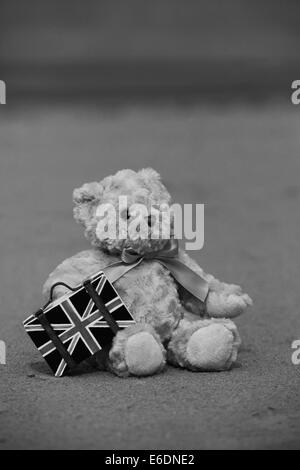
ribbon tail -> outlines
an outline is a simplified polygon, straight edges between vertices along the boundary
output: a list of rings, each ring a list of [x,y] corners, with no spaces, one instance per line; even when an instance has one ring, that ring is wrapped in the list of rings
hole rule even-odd
[[[103,268],[103,271],[107,277],[110,282],[113,283],[117,281],[119,279],[125,274],[129,271],[137,266],[142,262],[142,258],[139,259],[139,260],[134,263],[130,264],[126,264],[122,261],[113,263]]]
[[[159,262],[167,269],[168,269],[175,280],[200,301],[205,302],[207,296],[209,291],[209,287],[208,282],[179,260],[175,258],[162,257],[158,257],[154,259]],[[103,270],[105,274],[111,283],[115,283],[119,279],[125,274],[140,264],[143,260],[142,256],[135,262],[128,264],[121,260],[106,266]]]
[[[183,286],[184,288],[201,301],[205,302],[207,296],[209,291],[209,287],[208,282],[179,260],[175,259],[156,259],[169,270],[171,274],[179,284]]]

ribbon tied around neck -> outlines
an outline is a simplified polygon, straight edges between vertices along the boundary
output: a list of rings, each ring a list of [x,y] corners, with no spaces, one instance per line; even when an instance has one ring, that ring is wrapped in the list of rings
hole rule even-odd
[[[109,280],[113,283],[123,276],[126,273],[137,266],[145,260],[154,260],[158,262],[167,269],[177,282],[198,299],[203,302],[205,302],[209,289],[207,281],[202,277],[190,268],[183,262],[179,259],[178,252],[178,241],[171,238],[163,249],[141,255],[131,248],[124,248],[121,255],[121,260],[109,265],[103,269]]]

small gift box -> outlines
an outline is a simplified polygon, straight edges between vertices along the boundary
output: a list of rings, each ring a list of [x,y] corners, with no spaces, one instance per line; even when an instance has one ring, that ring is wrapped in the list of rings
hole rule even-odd
[[[24,321],[24,328],[56,376],[63,376],[81,362],[85,360],[111,343],[113,338],[117,331],[135,323],[130,313],[115,289],[103,272],[99,272],[81,285],[73,289],[63,283],[57,283],[52,286],[50,297],[51,300],[53,289],[59,284],[64,285],[73,291],[61,297],[55,301],[51,301],[44,307]]]

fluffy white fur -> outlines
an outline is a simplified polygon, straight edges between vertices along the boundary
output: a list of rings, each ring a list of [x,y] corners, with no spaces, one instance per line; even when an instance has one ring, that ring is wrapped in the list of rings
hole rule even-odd
[[[162,371],[167,358],[169,363],[195,371],[212,370],[227,370],[236,360],[240,341],[236,326],[229,318],[239,315],[253,302],[237,285],[220,282],[211,275],[204,272],[201,267],[184,252],[180,251],[179,256],[188,266],[206,279],[209,283],[210,289],[205,305],[199,301],[178,285],[166,269],[153,259],[145,261],[118,280],[115,286],[137,322],[135,326],[119,332],[114,339],[107,361],[107,367],[119,376],[148,375]],[[154,204],[171,203],[171,196],[161,181],[158,173],[152,169],[144,169],[137,172],[130,170],[123,170],[98,182],[88,183],[74,190],[73,199],[75,204],[74,213],[75,220],[83,224],[86,236],[94,248],[82,252],[64,261],[51,273],[44,286],[43,292],[47,299],[52,284],[61,280],[72,286],[79,284],[85,278],[118,260],[124,247],[131,247],[142,254],[159,250],[165,245],[166,240],[150,238],[146,240],[140,238],[110,239],[105,236],[99,238],[96,233],[98,218],[96,212],[100,203],[111,203],[118,210],[118,198],[122,195],[128,197],[128,206],[134,203],[141,203],[150,206]],[[65,288],[59,286],[55,291],[55,298],[65,293]],[[130,212],[121,215],[130,221]]]

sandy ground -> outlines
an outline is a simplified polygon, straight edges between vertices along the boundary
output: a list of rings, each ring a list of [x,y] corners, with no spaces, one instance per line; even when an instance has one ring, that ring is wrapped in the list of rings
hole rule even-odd
[[[100,110],[43,108],[18,112],[0,108],[0,221],[1,225],[0,302],[0,338],[7,344],[7,365],[0,365],[0,448],[144,448],[148,449],[235,448],[300,448],[300,368],[291,363],[291,342],[300,338],[299,251],[300,228],[299,203],[300,140],[299,136],[300,112],[295,106],[187,108]],[[149,378],[119,379],[107,373],[90,371],[77,377],[55,379],[23,331],[21,320],[41,305],[41,286],[47,275],[61,260],[88,246],[81,229],[72,219],[71,189],[86,181],[98,179],[123,167],[139,168],[152,165],[159,170],[177,202],[206,202],[205,248],[194,255],[208,271],[227,281],[240,282],[254,299],[255,305],[251,312],[237,321],[244,342],[238,363],[231,371],[222,373],[193,373],[169,367],[162,375]]]

